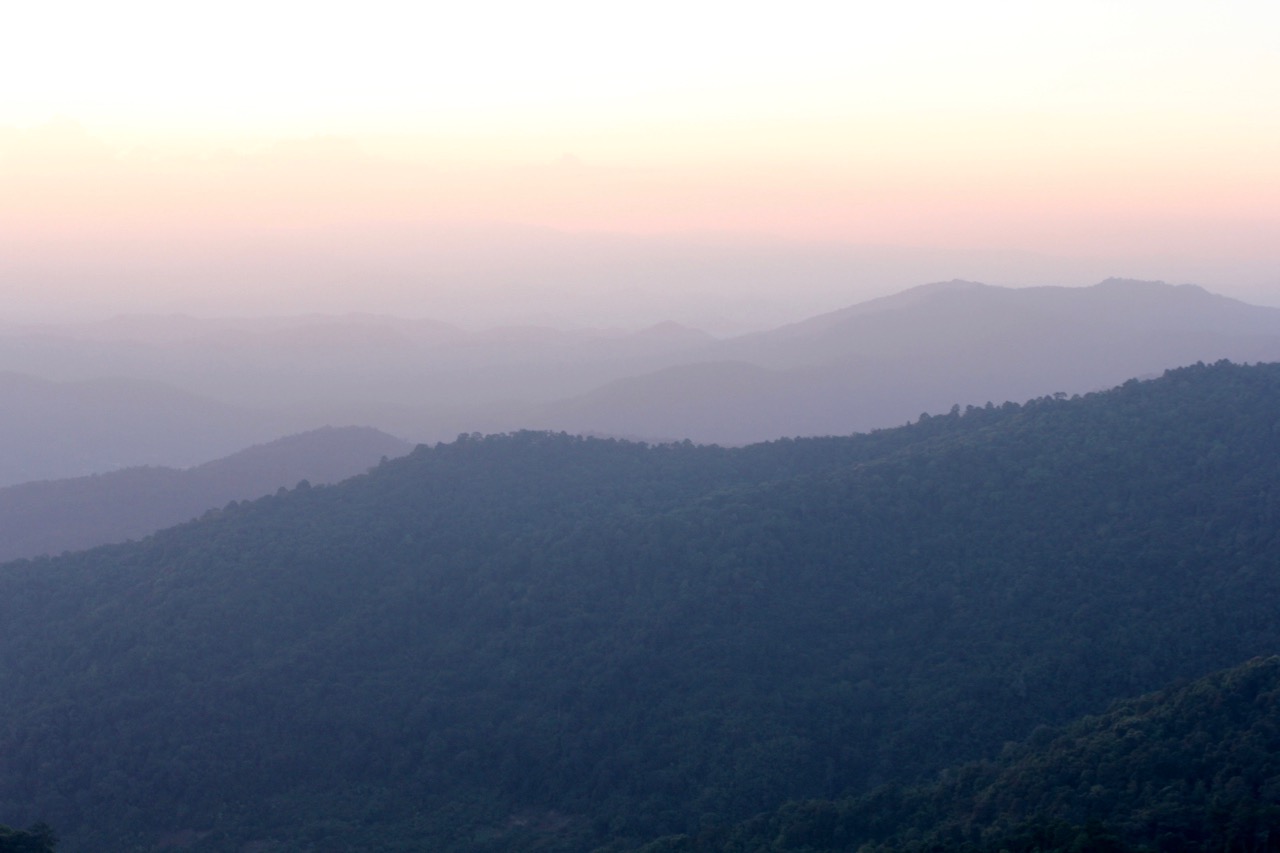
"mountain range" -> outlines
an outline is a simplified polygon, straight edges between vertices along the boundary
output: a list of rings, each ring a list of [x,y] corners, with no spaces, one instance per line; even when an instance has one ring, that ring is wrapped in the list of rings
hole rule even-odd
[[[1280,366],[1192,365],[1109,391],[953,409],[900,427],[851,436],[781,440],[739,448],[631,442],[542,432],[471,436],[416,450],[333,486],[310,485],[234,504],[136,542],[0,565],[0,822],[17,827],[48,821],[70,851],[160,850],[621,851],[680,837],[715,839],[788,802],[840,802],[892,786],[918,786],[965,762],[995,761],[1006,744],[1108,709],[1114,702],[1227,668],[1280,649],[1275,603],[1280,599],[1280,458],[1275,454]],[[1225,813],[1253,802],[1252,776],[1220,766]]]
[[[0,418],[0,484],[87,474],[142,464],[186,467],[258,442],[332,423],[360,423],[415,441],[447,441],[462,433],[541,429],[634,438],[742,444],[785,436],[843,434],[902,424],[924,412],[942,414],[957,404],[1018,401],[1048,392],[1082,393],[1199,361],[1266,361],[1280,359],[1280,309],[1252,306],[1189,286],[1112,279],[1088,288],[1002,288],[961,281],[926,285],[768,331],[720,339],[670,322],[636,332],[525,327],[470,331],[439,322],[364,315],[287,317],[250,320],[144,316],[95,323],[0,327],[0,362],[9,370],[0,386],[6,405]]]
[[[573,399],[551,403],[531,425],[583,431],[741,444],[787,435],[843,434],[910,422],[923,412],[937,414],[959,404],[1025,400],[1049,390],[1071,394],[1109,387],[1135,376],[1157,375],[1165,369],[1201,361],[1270,361],[1280,358],[1280,309],[1253,307],[1194,287],[1112,279],[1090,288],[1002,288],[961,281],[927,285],[766,332],[721,341],[702,349],[695,359],[651,373],[621,379]]]

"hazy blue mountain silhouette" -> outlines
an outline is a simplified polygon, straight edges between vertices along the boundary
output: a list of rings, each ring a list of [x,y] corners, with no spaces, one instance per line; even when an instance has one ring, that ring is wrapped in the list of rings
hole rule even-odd
[[[633,332],[617,330],[559,330],[529,326],[467,331],[435,321],[370,315],[314,316],[286,318],[206,319],[178,316],[127,316],[97,323],[0,328],[0,362],[10,370],[50,380],[102,381],[104,377],[121,377],[161,384],[274,418],[272,429],[250,439],[261,440],[330,423],[363,423],[418,440],[443,440],[487,426],[492,412],[498,417],[495,428],[508,428],[501,415],[524,406],[586,392],[614,379],[682,363],[714,339],[706,333],[670,322]],[[118,464],[177,464],[166,458],[147,455],[112,459]],[[250,442],[237,440],[214,453],[194,452],[192,461],[227,453]],[[105,468],[68,468],[39,476],[67,476]]]
[[[66,478],[144,464],[188,467],[288,433],[287,420],[276,413],[230,405],[153,381],[118,377],[59,383],[21,373],[0,373],[0,445],[0,486],[42,479]]]
[[[1092,287],[1003,288],[959,280],[925,285],[763,332],[723,339],[671,322],[636,331],[513,327],[471,331],[435,321],[364,315],[247,319],[130,316],[94,324],[0,328],[0,365],[46,380],[40,396],[0,383],[0,438],[8,452],[0,462],[0,484],[47,477],[65,477],[139,464],[186,466],[261,441],[331,423],[363,423],[415,441],[447,441],[459,434],[533,428],[649,439],[678,439],[737,444],[789,435],[841,434],[889,426],[962,404],[1026,399],[1051,389],[1071,395],[1194,362],[1280,360],[1280,309],[1253,306],[1191,286],[1113,279]],[[123,379],[146,384],[155,398],[163,385],[203,400],[124,403]]]
[[[946,412],[952,405],[1021,400],[1048,389],[1072,395],[1199,361],[1268,361],[1280,359],[1280,309],[1253,306],[1191,286],[1113,279],[1089,288],[1000,288],[961,280],[927,285],[768,331],[723,341],[704,349],[704,360],[618,380],[586,394],[546,406],[529,416],[535,426],[615,434],[742,443],[789,435],[842,434],[904,423],[923,413]]]
[[[306,480],[314,484],[334,483],[364,472],[386,458],[405,455],[412,445],[385,433],[366,427],[327,427],[253,446],[224,458],[183,470],[165,467],[134,467],[107,473],[69,479],[31,482],[0,488],[0,561],[87,548],[141,537],[168,526],[181,523],[234,500],[253,499]]]

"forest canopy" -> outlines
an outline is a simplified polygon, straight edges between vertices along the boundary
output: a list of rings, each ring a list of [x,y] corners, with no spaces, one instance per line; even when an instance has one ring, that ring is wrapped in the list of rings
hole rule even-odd
[[[139,542],[0,566],[0,818],[18,826],[46,819],[71,851],[150,849],[177,837],[191,850],[589,850],[729,829],[785,803],[854,799],[888,784],[913,785],[959,763],[995,759],[1004,746],[1136,695],[1280,651],[1280,575],[1280,366],[1198,365],[1101,393],[962,409],[866,435],[770,442],[739,449],[679,444],[654,445],[535,432],[463,437],[414,452],[338,485],[299,487],[222,509]]]

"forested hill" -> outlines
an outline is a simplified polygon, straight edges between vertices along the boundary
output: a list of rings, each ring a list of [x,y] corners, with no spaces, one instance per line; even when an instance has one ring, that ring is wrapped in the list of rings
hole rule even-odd
[[[303,488],[226,509],[134,544],[0,566],[0,822],[20,826],[48,820],[71,851],[152,849],[179,841],[190,850],[588,850],[735,823],[792,799],[846,797],[997,753],[1001,745],[1131,696],[1280,650],[1280,454],[1280,365],[1189,367],[1105,393],[972,409],[865,436],[777,442],[736,450],[688,445],[653,446],[534,433],[461,439],[414,452],[337,486]]]
[[[669,837],[645,846],[645,852],[822,853],[829,851],[973,851],[1090,851],[1155,850],[1188,853],[1215,851],[1272,851],[1280,849],[1280,657],[1255,660],[1182,686],[1119,703],[1103,715],[1085,718],[1059,730],[1040,728],[1024,743],[1007,744],[997,760],[967,764],[943,772],[935,783],[908,789],[889,787],[849,800],[792,803],[772,814],[759,816],[721,835]]]

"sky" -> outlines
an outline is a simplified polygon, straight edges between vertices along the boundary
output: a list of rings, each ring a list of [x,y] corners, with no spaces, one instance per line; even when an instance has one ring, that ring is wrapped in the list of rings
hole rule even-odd
[[[1009,285],[1088,284],[1111,275],[1192,283],[1261,304],[1280,303],[1280,3],[1271,2],[799,2],[491,3],[75,2],[48,1],[7,10],[0,46],[0,290],[10,316],[84,316],[143,310],[230,314],[365,310],[468,321],[641,324],[666,319],[742,328],[790,320],[930,280],[958,277]]]

